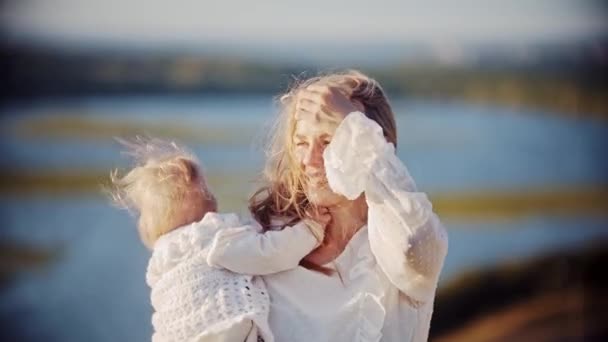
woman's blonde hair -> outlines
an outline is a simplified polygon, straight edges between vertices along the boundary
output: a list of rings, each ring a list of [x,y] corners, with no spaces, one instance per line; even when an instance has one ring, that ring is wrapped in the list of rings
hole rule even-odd
[[[348,70],[343,72],[320,75],[303,81],[296,81],[287,92],[278,98],[280,110],[278,119],[272,130],[267,151],[267,160],[263,177],[264,185],[249,199],[249,208],[254,218],[266,229],[270,229],[274,218],[281,219],[282,225],[289,225],[309,217],[307,213],[311,205],[304,192],[304,176],[295,158],[294,151],[293,135],[296,123],[294,118],[297,95],[299,91],[313,84],[323,84],[337,87],[354,101],[358,102],[363,105],[365,115],[379,124],[382,128],[386,139],[396,146],[397,140],[397,134],[394,114],[385,93],[377,81],[356,70]],[[312,268],[319,268],[314,265],[308,265]]]
[[[120,207],[139,215],[138,231],[143,243],[150,249],[160,236],[182,225],[190,222],[180,222],[176,215],[181,215],[184,209],[196,209],[201,206],[200,213],[216,209],[215,199],[209,191],[195,156],[174,142],[169,142],[158,139],[137,137],[133,140],[127,140],[117,139],[126,149],[125,153],[133,158],[135,166],[125,174],[120,174],[118,170],[113,170],[110,175],[111,185],[109,191],[112,201]],[[201,194],[203,202],[192,203],[192,194]],[[191,219],[197,220],[202,218],[202,213]]]

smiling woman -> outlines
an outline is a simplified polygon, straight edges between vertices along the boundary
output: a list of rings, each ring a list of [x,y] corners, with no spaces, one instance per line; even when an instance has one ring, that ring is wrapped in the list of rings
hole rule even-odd
[[[313,203],[320,206],[326,206],[335,205],[340,200],[340,196],[332,192],[328,186],[323,165],[323,153],[325,149],[329,144],[334,133],[339,123],[331,117],[326,115],[319,109],[314,106],[306,107],[306,101],[314,101],[305,98],[304,90],[300,96],[301,105],[297,110],[293,122],[295,122],[293,137],[295,147],[290,150],[294,162],[299,163],[302,167],[295,170],[302,172],[304,177],[302,181],[305,188],[304,191],[308,199]]]
[[[250,199],[250,211],[267,231],[289,229],[285,224],[315,218],[310,214],[322,210],[330,215],[322,244],[306,256],[297,268],[264,277],[270,297],[270,327],[277,341],[425,341],[428,335],[435,291],[447,249],[447,235],[425,194],[418,191],[406,168],[395,155],[396,131],[394,115],[382,88],[376,81],[357,71],[349,71],[312,78],[299,84],[282,98],[283,107],[266,170],[267,184]]]

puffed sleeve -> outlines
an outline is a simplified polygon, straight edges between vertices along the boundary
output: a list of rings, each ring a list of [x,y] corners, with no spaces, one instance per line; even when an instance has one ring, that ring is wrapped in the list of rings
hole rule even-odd
[[[404,164],[395,155],[394,146],[385,139],[380,126],[360,112],[353,112],[346,116],[337,129],[330,143],[324,152],[325,168],[329,184],[332,190],[352,200],[365,191],[368,208],[368,226],[370,247],[380,267],[392,283],[406,295],[417,302],[424,302],[433,298],[444,259],[447,253],[448,242],[447,233],[433,210],[426,194],[418,191]]]
[[[300,260],[318,246],[318,241],[302,221],[294,226],[287,226],[279,231],[270,230],[263,233],[259,232],[260,228],[250,225],[239,227],[222,229],[218,231],[214,237],[206,260],[210,266],[224,268],[237,273],[251,275],[266,275],[292,269],[298,266]]]

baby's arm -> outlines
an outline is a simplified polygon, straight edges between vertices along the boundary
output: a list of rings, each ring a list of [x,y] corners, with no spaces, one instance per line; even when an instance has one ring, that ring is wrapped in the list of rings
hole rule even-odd
[[[249,225],[236,228],[228,228],[219,230],[214,237],[211,247],[206,260],[210,266],[224,268],[237,273],[252,275],[266,275],[292,269],[298,266],[300,260],[318,246],[323,239],[324,226],[312,220],[304,220],[292,226],[286,226],[283,230],[261,233],[253,226]]]

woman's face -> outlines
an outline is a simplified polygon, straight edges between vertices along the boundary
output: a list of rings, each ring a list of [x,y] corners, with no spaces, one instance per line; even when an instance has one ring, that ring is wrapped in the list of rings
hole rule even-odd
[[[293,137],[294,153],[297,161],[305,176],[304,189],[310,202],[318,206],[327,207],[334,206],[342,202],[347,200],[344,196],[334,193],[329,186],[326,178],[323,157],[323,151],[330,142],[337,127],[339,122],[327,120],[316,114],[297,116]]]

